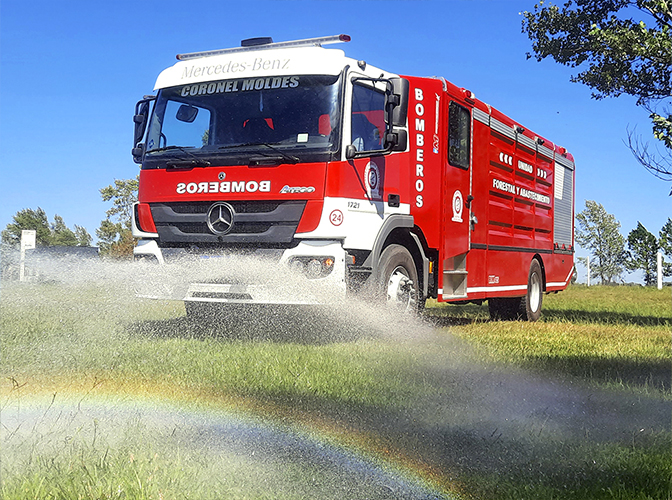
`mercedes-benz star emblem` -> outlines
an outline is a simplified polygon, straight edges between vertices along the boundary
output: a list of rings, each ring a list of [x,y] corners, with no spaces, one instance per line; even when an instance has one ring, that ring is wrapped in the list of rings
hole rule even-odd
[[[212,233],[218,235],[223,235],[229,233],[233,227],[235,211],[233,207],[228,203],[220,202],[221,203],[216,203],[211,206],[207,214],[207,224]]]

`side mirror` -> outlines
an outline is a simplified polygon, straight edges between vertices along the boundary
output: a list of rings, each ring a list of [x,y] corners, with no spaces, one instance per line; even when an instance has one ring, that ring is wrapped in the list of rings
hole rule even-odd
[[[357,148],[353,145],[347,145],[345,151],[345,156],[347,160],[350,160],[355,158],[357,153]]]
[[[408,80],[397,77],[388,80],[386,95],[385,110],[386,131],[385,136],[385,149],[393,151],[405,151],[407,144],[407,135],[406,131],[400,128],[406,126],[408,108],[409,84]]]
[[[392,151],[405,151],[408,145],[408,135],[406,130],[400,129],[393,129],[393,132],[386,135],[386,144],[388,148]]]
[[[410,85],[408,80],[398,77],[386,79],[381,76],[377,79],[358,77],[352,79],[353,84],[359,81],[367,81],[372,83],[374,87],[381,82],[385,84],[383,117],[385,124],[385,130],[383,138],[383,148],[364,152],[353,145],[346,146],[345,153],[346,160],[375,153],[381,154],[391,151],[405,151],[408,145],[408,135],[405,129],[408,115],[409,90]],[[359,114],[352,114],[353,118]]]
[[[133,120],[135,125],[134,134],[134,146],[138,144],[142,140],[146,128],[147,120],[149,112],[149,100],[142,100],[136,104],[136,111]]]
[[[182,104],[178,109],[176,116],[177,120],[188,123],[193,123],[197,116],[199,109],[191,105],[186,104]]]
[[[408,80],[397,77],[389,80],[391,88],[388,87],[388,92],[387,97],[389,107],[385,107],[391,115],[391,125],[397,127],[404,127],[406,124],[408,110],[409,92],[409,84]]]
[[[141,143],[132,149],[132,155],[136,163],[140,163],[144,154],[145,149],[144,144]]]
[[[149,112],[149,103],[157,98],[154,96],[147,96],[136,104],[135,114],[133,118],[134,124],[134,138],[132,154],[135,162],[139,164],[142,160],[142,156],[144,153],[144,148],[139,144],[142,140],[144,136],[147,124]]]

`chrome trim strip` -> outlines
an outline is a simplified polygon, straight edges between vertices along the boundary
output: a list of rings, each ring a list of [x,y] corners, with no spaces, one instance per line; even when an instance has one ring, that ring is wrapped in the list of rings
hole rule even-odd
[[[554,151],[545,146],[541,145],[537,145],[537,153],[542,155],[550,159],[554,159]]]
[[[535,149],[535,144],[534,140],[528,137],[521,134],[517,134],[517,141],[526,147],[534,151]]]
[[[490,119],[490,125],[492,129],[499,133],[508,137],[513,140],[515,140],[515,133],[513,128],[505,125],[501,122],[491,116]]]
[[[490,126],[490,115],[487,113],[477,108],[473,108],[473,118],[478,121],[486,125],[486,126]]]
[[[559,154],[555,154],[555,161],[564,167],[573,170],[575,169],[574,162]]]

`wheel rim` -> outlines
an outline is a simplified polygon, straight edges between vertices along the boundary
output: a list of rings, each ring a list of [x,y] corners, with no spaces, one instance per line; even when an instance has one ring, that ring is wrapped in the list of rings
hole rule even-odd
[[[529,301],[531,311],[536,313],[539,309],[540,305],[541,291],[541,284],[540,279],[537,273],[533,273],[530,278],[530,282]]]
[[[387,304],[407,310],[412,308],[416,302],[416,296],[414,288],[414,282],[410,279],[408,271],[402,266],[398,266],[393,270],[387,283]]]

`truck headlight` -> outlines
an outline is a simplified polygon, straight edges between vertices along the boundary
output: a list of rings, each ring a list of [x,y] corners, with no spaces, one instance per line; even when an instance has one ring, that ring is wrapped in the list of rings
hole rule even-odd
[[[330,274],[333,270],[335,261],[333,257],[316,256],[316,257],[309,256],[293,257],[289,264],[292,269],[301,272],[309,279],[317,279],[322,278]]]

